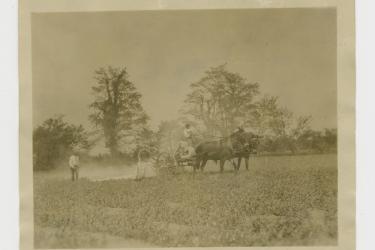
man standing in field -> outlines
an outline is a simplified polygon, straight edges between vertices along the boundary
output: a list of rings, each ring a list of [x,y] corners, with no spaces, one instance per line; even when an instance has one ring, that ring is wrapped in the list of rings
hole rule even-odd
[[[74,151],[73,154],[70,156],[69,161],[70,170],[71,170],[72,181],[78,180],[79,164],[79,157]]]

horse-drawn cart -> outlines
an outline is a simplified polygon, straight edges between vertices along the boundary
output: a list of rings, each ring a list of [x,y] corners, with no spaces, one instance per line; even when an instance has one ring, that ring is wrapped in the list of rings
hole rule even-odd
[[[192,156],[188,158],[182,158],[176,159],[177,166],[182,167],[186,166],[190,166],[193,167],[196,163],[196,157],[194,156]]]
[[[238,171],[241,165],[242,158],[245,160],[246,169],[249,169],[249,161],[250,155],[254,153],[259,142],[259,137],[251,133],[241,133],[241,135],[233,135],[216,140],[201,142],[195,147],[190,147],[183,144],[179,145],[175,152],[168,151],[161,152],[157,150],[154,150],[153,164],[158,173],[167,172],[175,173],[180,170],[185,170],[185,167],[191,167],[194,171],[199,170],[203,171],[208,160],[214,161],[219,165],[221,173],[223,172],[225,163],[230,162],[236,172]],[[235,161],[237,158],[237,164]]]
[[[196,160],[195,156],[187,157],[182,157],[180,153],[176,152],[175,154],[171,154],[166,152],[162,152],[156,157],[155,164],[154,164],[156,169],[157,168],[159,172],[163,173],[168,172],[175,173],[176,171],[183,170],[187,167],[191,167],[193,168],[196,162]]]

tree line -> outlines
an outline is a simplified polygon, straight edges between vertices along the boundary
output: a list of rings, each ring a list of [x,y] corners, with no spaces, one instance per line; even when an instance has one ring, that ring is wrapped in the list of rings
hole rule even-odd
[[[180,110],[180,117],[176,120],[163,121],[155,131],[151,130],[149,126],[149,118],[142,106],[141,100],[142,96],[131,81],[126,68],[100,68],[94,72],[95,83],[92,87],[93,102],[89,105],[90,113],[88,118],[95,129],[89,131],[85,130],[82,125],[75,125],[67,123],[63,116],[51,117],[34,129],[33,134],[33,151],[34,169],[39,170],[52,169],[72,151],[79,151],[85,155],[95,145],[98,140],[104,140],[105,146],[109,152],[107,158],[132,160],[141,148],[152,147],[165,152],[172,152],[175,148],[182,135],[182,123],[188,123],[192,124],[200,140],[209,140],[227,136],[240,126],[263,137],[259,150],[264,153],[318,153],[335,152],[337,144],[337,129],[328,129],[317,131],[310,128],[312,116],[296,116],[289,110],[278,103],[278,97],[261,94],[259,83],[250,82],[239,74],[228,71],[225,64],[208,69],[199,80],[190,84],[190,89]]]

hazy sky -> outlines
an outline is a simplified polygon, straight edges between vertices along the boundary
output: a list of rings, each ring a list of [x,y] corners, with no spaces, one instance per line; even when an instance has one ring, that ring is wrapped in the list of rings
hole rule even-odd
[[[126,66],[131,80],[142,94],[142,101],[145,109],[151,118],[151,123],[154,127],[162,120],[176,119],[189,88],[189,84],[200,79],[208,68],[226,63],[229,70],[239,73],[251,82],[259,82],[262,93],[279,96],[281,104],[299,115],[308,114],[313,116],[313,127],[319,129],[325,127],[336,127],[336,15],[334,9],[257,9],[259,10],[183,11],[102,12],[82,13],[53,13],[33,14],[32,19],[33,111],[34,126],[55,114],[65,114],[68,121],[88,126],[89,105],[92,100],[91,88],[95,83],[93,76],[94,70],[102,66]]]

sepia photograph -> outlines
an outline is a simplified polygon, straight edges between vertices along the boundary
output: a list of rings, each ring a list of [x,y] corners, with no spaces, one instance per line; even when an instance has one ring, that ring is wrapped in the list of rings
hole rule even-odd
[[[315,9],[213,10],[109,12],[93,13],[44,13],[32,15],[34,219],[35,248],[123,247],[286,246],[337,245],[337,178],[336,11],[332,8]]]
[[[30,12],[30,82],[31,112],[27,121],[30,125],[30,185],[30,204],[22,208],[30,212],[32,221],[27,232],[35,249],[207,247],[337,247],[340,237],[340,191],[340,174],[339,141],[343,142],[339,109],[339,76],[338,9],[330,6],[309,8],[250,8],[131,10]]]

